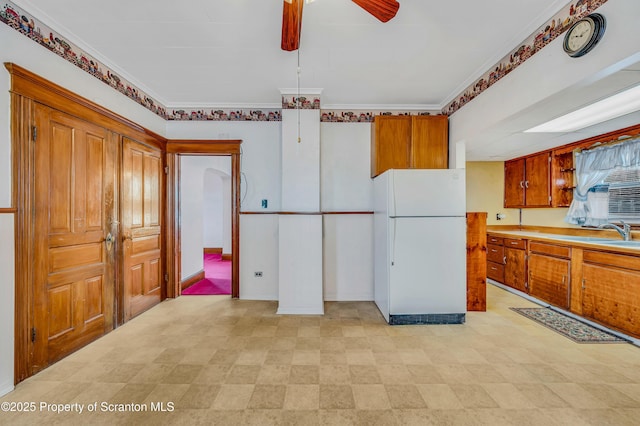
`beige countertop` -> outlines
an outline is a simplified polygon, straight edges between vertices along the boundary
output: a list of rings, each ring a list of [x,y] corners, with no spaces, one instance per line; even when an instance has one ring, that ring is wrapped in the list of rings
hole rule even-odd
[[[640,240],[634,240],[626,243],[620,238],[602,238],[587,236],[570,235],[547,233],[530,230],[506,230],[487,229],[487,233],[496,236],[507,238],[512,238],[533,240],[546,242],[560,245],[613,252],[618,252],[627,254],[640,255]]]

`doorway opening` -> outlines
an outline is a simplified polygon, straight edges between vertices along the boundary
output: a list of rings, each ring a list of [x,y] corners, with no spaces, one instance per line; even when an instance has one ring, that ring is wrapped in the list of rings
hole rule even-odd
[[[239,297],[239,222],[240,200],[240,148],[241,140],[169,140],[167,144],[167,239],[167,272],[169,283],[167,291],[168,298],[181,296],[185,277],[195,283],[205,278],[204,249],[218,249],[223,260],[230,260],[230,293],[233,298]],[[191,234],[189,228],[192,224],[183,215],[185,211],[183,206],[193,202],[193,198],[188,195],[192,182],[203,188],[206,169],[215,169],[206,173],[216,175],[228,184],[222,195],[227,207],[226,213],[222,212],[223,222],[226,214],[230,219],[230,228],[222,230],[223,237],[221,247],[206,247],[201,225],[198,247],[182,244]],[[199,177],[190,176],[193,171],[188,162],[203,163]],[[196,210],[202,221],[203,213],[202,202]],[[214,160],[223,165],[216,167],[206,163]],[[190,261],[198,262],[200,269],[188,265]],[[204,198],[204,193],[202,188],[197,196]],[[187,195],[183,194],[186,188]]]
[[[181,253],[181,286],[183,295],[231,295],[231,261],[232,257],[231,220],[231,158],[227,156],[195,156],[183,155],[180,159],[180,201]],[[190,277],[200,278],[204,275],[202,279],[196,281]]]

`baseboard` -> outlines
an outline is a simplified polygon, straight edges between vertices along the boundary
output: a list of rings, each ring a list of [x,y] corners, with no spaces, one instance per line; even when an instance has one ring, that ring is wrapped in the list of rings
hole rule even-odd
[[[321,306],[295,307],[286,308],[278,307],[276,314],[279,315],[324,315],[324,309],[323,305]]]
[[[222,248],[204,248],[204,254],[222,254],[223,250]]]
[[[0,385],[0,397],[9,393],[13,391],[15,388],[12,382],[6,382],[1,384]]]
[[[232,259],[232,254],[229,254],[223,253],[221,259],[222,260],[227,261],[231,261]]]
[[[204,270],[202,270],[192,275],[181,281],[181,289],[184,290],[189,287],[205,278],[205,274]]]
[[[324,294],[324,301],[331,302],[339,302],[362,301],[374,301],[374,295],[371,293],[342,293],[340,294],[332,292]]]

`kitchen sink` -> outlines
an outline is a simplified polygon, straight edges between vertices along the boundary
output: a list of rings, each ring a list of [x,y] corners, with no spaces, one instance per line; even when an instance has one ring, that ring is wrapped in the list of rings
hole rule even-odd
[[[640,248],[640,241],[623,241],[619,240],[621,241],[608,241],[603,243],[603,244],[610,245],[618,247],[623,247]]]
[[[598,243],[604,243],[608,244],[610,242],[625,242],[623,241],[618,241],[613,239],[594,237],[572,236],[557,236],[556,238],[569,241],[583,242]]]

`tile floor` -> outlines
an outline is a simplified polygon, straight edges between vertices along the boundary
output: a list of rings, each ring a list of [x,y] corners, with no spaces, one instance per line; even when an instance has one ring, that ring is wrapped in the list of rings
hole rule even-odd
[[[227,296],[184,297],[166,301],[113,332],[22,383],[0,402],[36,402],[35,413],[0,413],[0,424],[133,424],[325,425],[397,425],[636,425],[640,416],[640,348],[627,344],[577,344],[508,309],[512,306],[526,307],[534,304],[489,284],[487,313],[468,313],[466,325],[418,326],[387,326],[372,302],[327,303],[325,316],[275,316],[276,302],[230,300]],[[150,410],[160,403],[174,411],[104,412],[103,408],[117,408],[117,404],[137,404]],[[40,403],[84,406],[84,412],[55,413]],[[88,406],[98,403],[96,412],[88,412]]]

